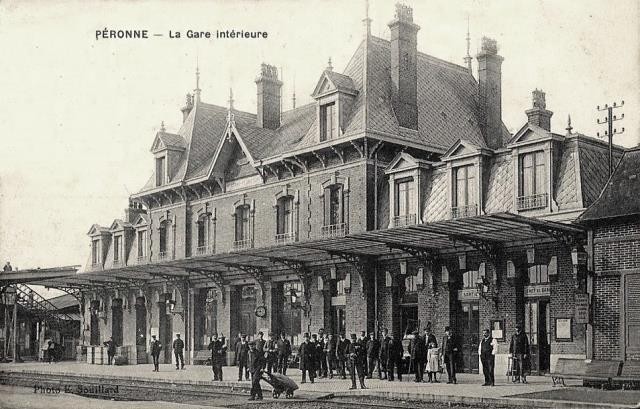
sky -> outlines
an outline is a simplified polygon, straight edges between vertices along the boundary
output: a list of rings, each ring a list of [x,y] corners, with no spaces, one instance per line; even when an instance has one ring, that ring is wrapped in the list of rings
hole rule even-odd
[[[360,1],[165,1],[0,1],[0,47],[4,56],[0,74],[0,261],[10,260],[18,269],[84,264],[89,254],[88,230],[94,222],[108,227],[115,218],[121,218],[130,194],[140,189],[151,175],[153,164],[149,148],[163,120],[168,131],[178,131],[186,94],[195,88],[196,61],[201,72],[202,101],[227,106],[229,87],[233,88],[235,108],[255,113],[256,97],[255,79],[262,61],[282,68],[284,109],[290,109],[294,83],[298,105],[311,101],[310,95],[329,58],[337,71],[342,71],[363,37],[364,0]],[[614,141],[629,148],[640,143],[640,94],[639,0],[522,1],[500,0],[423,0],[405,2],[414,8],[414,20],[421,28],[418,34],[418,50],[461,65],[466,51],[467,16],[471,34],[471,55],[476,55],[483,34],[496,39],[504,62],[502,67],[503,119],[513,133],[526,122],[525,110],[531,107],[531,91],[536,88],[546,91],[547,108],[553,111],[552,129],[563,134],[570,113],[574,131],[592,135],[605,130],[596,124],[597,106],[624,100],[624,133]],[[395,1],[369,0],[372,34],[388,39]],[[186,31],[241,30],[267,31],[268,39],[187,39]],[[164,35],[147,39],[96,39],[95,32],[104,29],[146,30]],[[169,30],[182,33],[181,39],[169,39]]]

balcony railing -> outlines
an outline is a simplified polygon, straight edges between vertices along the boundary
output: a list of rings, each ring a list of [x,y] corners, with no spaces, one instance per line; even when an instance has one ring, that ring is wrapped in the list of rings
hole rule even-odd
[[[337,223],[339,224],[326,225],[322,226],[322,237],[327,238],[344,237],[348,232],[348,225],[345,223]]]
[[[529,210],[534,209],[543,208],[547,206],[547,197],[548,197],[547,193],[542,193],[544,194],[539,194],[526,196],[522,196],[518,197],[517,202],[517,210]]]
[[[252,239],[245,239],[243,240],[238,240],[234,241],[233,245],[233,249],[237,251],[239,250],[243,250],[253,248],[254,244]]]
[[[416,223],[416,214],[405,214],[407,215],[402,215],[394,216],[393,221],[393,226],[396,227],[402,227],[406,226],[415,225]]]
[[[454,219],[470,217],[477,215],[477,205],[473,204],[473,205],[453,207],[451,209],[451,218]]]
[[[138,256],[137,257],[137,261],[140,265],[140,263],[145,263],[147,261],[147,257],[144,255],[140,255]]]
[[[210,254],[212,253],[212,247],[210,246],[205,245],[203,246],[198,246],[196,249],[196,255],[199,256]]]
[[[297,236],[295,232],[288,232],[286,233],[276,234],[275,237],[276,244],[283,244],[295,242],[297,241]]]

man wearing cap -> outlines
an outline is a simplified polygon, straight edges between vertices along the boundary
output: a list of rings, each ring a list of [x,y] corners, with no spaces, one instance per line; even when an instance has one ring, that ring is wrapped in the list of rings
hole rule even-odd
[[[425,356],[426,358],[425,342],[420,336],[418,330],[413,331],[413,338],[410,344],[410,353],[411,365],[414,371],[415,375],[415,382],[422,382],[423,378],[423,360]]]
[[[325,350],[326,346],[326,338],[323,327],[318,330],[318,366],[317,366],[319,373],[319,377],[324,378],[328,377],[328,368]]]
[[[116,353],[116,350],[117,346],[112,337],[110,337],[109,340],[104,342],[103,344],[107,349],[108,361],[108,365],[112,365],[112,362]]]
[[[351,389],[357,389],[356,382],[356,371],[359,380],[361,389],[367,389],[364,384],[365,374],[366,348],[362,340],[358,340],[355,334],[351,334],[351,340],[348,351],[349,355],[350,371],[350,375],[352,383]]]
[[[176,333],[176,338],[173,343],[173,347],[176,363],[176,370],[184,369],[184,357],[183,353],[184,347],[184,342],[180,337],[180,333]]]
[[[212,351],[211,364],[214,377],[213,381],[222,381],[223,379],[222,367],[226,348],[223,340],[219,339],[217,333],[213,333],[208,349]]]
[[[337,371],[342,379],[346,379],[346,375],[345,371],[348,358],[348,352],[350,341],[345,338],[345,334],[341,332],[339,339],[336,344],[336,358],[338,363],[338,367]]]
[[[317,334],[311,334],[311,344],[313,347],[313,362],[314,372],[317,377],[321,377],[321,366],[320,362],[321,350],[321,346]]]
[[[263,360],[261,357],[263,353],[257,350],[258,341],[251,341],[249,344],[248,360],[248,364],[251,372],[251,379],[252,385],[249,400],[263,400],[261,385],[260,387],[260,382],[262,370]]]
[[[402,361],[404,350],[401,340],[395,338],[393,333],[389,333],[388,350],[388,356],[386,369],[387,371],[387,377],[388,381],[394,381],[394,368],[397,368],[397,377],[399,381],[402,381]]]
[[[273,333],[269,331],[269,338],[266,342],[264,347],[264,351],[266,362],[266,369],[267,373],[271,374],[273,370],[273,372],[277,372],[277,357],[276,353],[277,347],[276,341]]]
[[[255,341],[255,345],[259,362],[260,366],[261,364],[261,369],[264,369],[266,365],[265,352],[264,348],[266,343],[267,342],[263,339],[264,335],[263,331],[259,331],[257,335],[257,339]]]
[[[242,381],[242,376],[244,372],[246,378],[244,379],[249,380],[249,375],[248,360],[249,346],[247,342],[246,335],[242,334],[240,338],[240,342],[237,342],[235,352],[236,352],[236,356],[235,360],[238,367],[238,381]]]
[[[335,365],[336,353],[336,343],[333,334],[325,334],[324,353],[326,358],[327,370],[329,378],[332,379],[333,377],[333,373]]]
[[[457,384],[456,373],[456,367],[455,367],[458,350],[456,339],[454,336],[453,330],[447,326],[445,329],[445,334],[442,341],[442,351],[444,363],[446,367],[448,376],[448,384]]]
[[[514,362],[514,366],[517,365],[517,375],[512,382],[518,382],[522,379],[522,383],[527,383],[526,376],[526,371],[528,370],[529,348],[529,341],[527,335],[523,332],[523,328],[522,324],[517,324],[515,334],[512,336],[509,349],[509,353],[513,358]]]
[[[300,345],[299,350],[300,365],[300,369],[302,372],[302,378],[301,383],[306,383],[306,375],[308,371],[310,382],[314,383],[315,374],[314,369],[314,365],[315,345],[310,341],[309,334],[305,332],[303,341]]]
[[[159,358],[160,352],[162,349],[162,344],[156,339],[156,335],[152,335],[152,339],[150,347],[152,357],[154,366],[154,370],[152,371],[158,372],[159,370]]]
[[[376,339],[374,333],[370,333],[369,337],[366,341],[366,345],[367,367],[367,379],[371,379],[378,359],[380,346],[380,341]]]
[[[286,339],[286,335],[284,331],[281,334],[281,335],[276,344],[277,350],[277,371],[285,376],[288,366],[289,357],[292,353],[290,340]]]

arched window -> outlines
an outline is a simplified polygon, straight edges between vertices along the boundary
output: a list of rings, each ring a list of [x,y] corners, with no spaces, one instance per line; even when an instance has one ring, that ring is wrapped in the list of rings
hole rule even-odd
[[[463,286],[466,290],[467,289],[475,288],[477,284],[479,276],[479,274],[477,270],[473,270],[475,271],[466,271],[463,275]]]
[[[544,284],[549,283],[548,266],[546,265],[533,265],[528,268],[529,284]]]

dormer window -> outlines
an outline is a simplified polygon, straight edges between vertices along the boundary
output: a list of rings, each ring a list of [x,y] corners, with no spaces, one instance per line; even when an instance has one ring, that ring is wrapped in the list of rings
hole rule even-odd
[[[97,265],[99,262],[99,245],[100,241],[98,240],[92,240],[91,247],[92,261],[92,265]]]
[[[453,169],[452,198],[452,203],[451,216],[453,219],[473,216],[477,216],[477,200],[476,189],[475,170],[473,165],[466,165],[457,167]]]
[[[322,105],[320,108],[320,140],[323,141],[334,139],[337,135],[337,127],[336,104],[333,102]]]
[[[161,186],[165,184],[166,164],[166,159],[165,155],[160,157],[156,158],[156,186]]]
[[[518,210],[524,210],[542,208],[547,207],[547,191],[546,168],[544,151],[536,151],[520,155],[519,160],[519,183]]]
[[[395,203],[394,226],[399,227],[401,226],[416,225],[415,199],[415,183],[412,177],[398,180],[395,184]]]
[[[122,236],[118,235],[114,237],[114,247],[113,258],[115,263],[120,262],[122,250],[121,248],[122,240]]]

